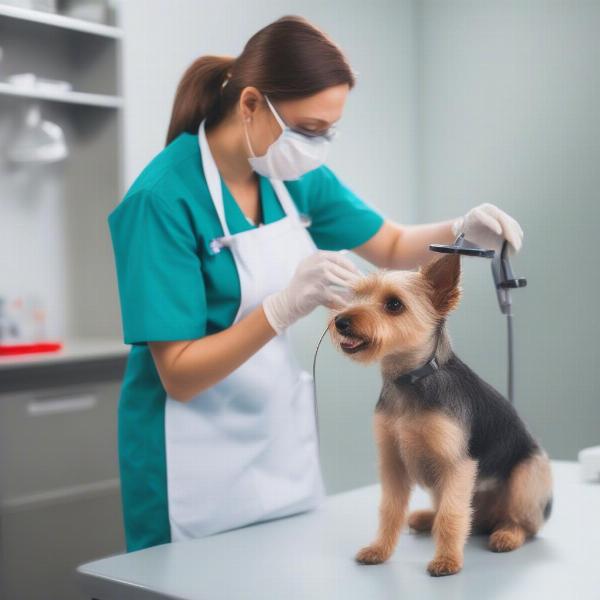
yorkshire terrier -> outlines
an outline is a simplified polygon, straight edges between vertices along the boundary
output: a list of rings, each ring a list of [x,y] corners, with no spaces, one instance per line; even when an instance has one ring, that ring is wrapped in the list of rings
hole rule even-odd
[[[425,488],[431,496],[433,509],[413,511],[408,517],[408,526],[412,531],[433,534],[436,546],[434,557],[426,568],[432,576],[452,575],[462,570],[465,542],[471,532],[489,534],[489,548],[496,552],[513,551],[537,532],[550,515],[552,504],[552,476],[548,456],[505,397],[483,380],[453,352],[446,328],[446,316],[457,306],[462,292],[460,285],[460,255],[447,254],[413,271],[383,270],[366,275],[355,284],[350,302],[343,310],[333,312],[329,332],[336,346],[354,360],[363,363],[380,361],[383,384],[375,410],[373,424],[378,450],[382,494],[379,510],[379,529],[375,540],[356,554],[356,560],[363,564],[381,564],[392,555],[405,522],[410,493],[415,483]]]

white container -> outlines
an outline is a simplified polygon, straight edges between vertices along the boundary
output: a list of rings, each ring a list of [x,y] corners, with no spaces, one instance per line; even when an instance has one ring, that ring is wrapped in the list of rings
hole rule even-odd
[[[56,12],[56,0],[3,0],[3,4],[31,10],[38,10],[46,12]]]
[[[7,79],[8,82],[13,85],[20,88],[35,89],[40,91],[55,92],[66,92],[72,90],[72,85],[69,81],[58,80],[40,77],[32,73],[20,73],[11,75]]]
[[[51,12],[56,13],[56,0],[32,0],[32,8],[36,10],[47,12]]]
[[[107,3],[103,0],[72,0],[65,8],[63,14],[71,17],[89,21],[102,24],[106,24],[108,21],[108,8]]]
[[[600,482],[600,446],[596,446],[581,450],[578,455],[578,458],[581,465],[582,476],[585,481],[592,482]]]

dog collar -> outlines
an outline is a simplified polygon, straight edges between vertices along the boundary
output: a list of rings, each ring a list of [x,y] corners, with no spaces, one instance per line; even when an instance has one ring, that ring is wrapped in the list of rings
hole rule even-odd
[[[399,376],[394,381],[398,384],[413,384],[423,378],[437,371],[440,367],[435,357],[438,348],[442,330],[445,322],[445,318],[442,318],[438,324],[436,334],[436,341],[433,353],[430,359],[423,365],[413,370]]]
[[[440,367],[435,357],[432,357],[427,363],[415,369],[396,378],[395,382],[399,384],[407,383],[412,384],[421,379],[437,371]]]

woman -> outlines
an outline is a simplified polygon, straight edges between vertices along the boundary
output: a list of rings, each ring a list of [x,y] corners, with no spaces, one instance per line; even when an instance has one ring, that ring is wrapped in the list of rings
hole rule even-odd
[[[284,17],[254,34],[238,58],[199,57],[184,74],[177,91],[165,148],[149,163],[108,218],[116,260],[125,343],[132,344],[119,404],[119,450],[125,527],[128,551],[171,541],[193,538],[315,508],[323,498],[324,488],[319,467],[311,377],[300,368],[290,349],[286,328],[318,306],[339,307],[359,271],[339,250],[350,249],[379,267],[413,268],[429,259],[429,242],[451,243],[461,230],[473,241],[487,246],[508,238],[514,252],[520,249],[522,232],[515,220],[490,204],[477,207],[463,217],[432,224],[406,227],[392,222],[356,196],[323,163],[355,77],[340,49],[318,29],[298,17]]]

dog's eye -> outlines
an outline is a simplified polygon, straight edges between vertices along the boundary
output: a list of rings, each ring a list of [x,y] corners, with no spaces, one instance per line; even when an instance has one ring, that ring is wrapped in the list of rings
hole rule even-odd
[[[403,303],[399,299],[395,297],[391,297],[386,299],[384,306],[385,310],[390,313],[399,313],[404,307]]]

